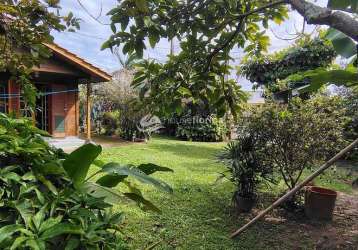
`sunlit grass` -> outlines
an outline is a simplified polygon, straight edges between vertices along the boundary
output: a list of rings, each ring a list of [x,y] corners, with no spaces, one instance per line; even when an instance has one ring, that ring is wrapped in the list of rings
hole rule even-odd
[[[284,241],[280,241],[281,234],[287,232],[289,225],[273,225],[262,222],[258,223],[235,240],[229,239],[229,234],[242,225],[245,221],[234,219],[231,208],[231,198],[235,187],[228,181],[216,183],[219,173],[225,170],[224,166],[216,162],[215,155],[224,147],[226,143],[207,143],[179,141],[167,138],[156,137],[147,144],[132,144],[116,148],[105,149],[100,158],[107,162],[114,161],[126,164],[126,163],[137,164],[150,162],[173,169],[175,173],[156,173],[155,177],[162,179],[172,186],[175,194],[171,195],[160,192],[149,186],[141,186],[145,197],[152,201],[162,210],[162,214],[146,213],[138,209],[135,205],[121,204],[116,208],[125,211],[127,215],[125,230],[131,249],[144,249],[154,244],[156,249],[291,249],[297,246],[295,239]],[[342,191],[351,192],[350,186],[340,180],[332,181],[333,175],[324,175],[317,183]],[[309,237],[293,234],[292,237],[300,240],[300,246],[312,249],[313,244]],[[276,194],[283,191],[284,187],[282,183],[269,192]]]

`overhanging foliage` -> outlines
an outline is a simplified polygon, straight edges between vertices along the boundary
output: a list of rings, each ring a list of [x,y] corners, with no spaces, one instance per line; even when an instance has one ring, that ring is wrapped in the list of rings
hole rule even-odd
[[[319,38],[309,40],[309,38],[305,38],[292,47],[275,54],[263,57],[259,57],[248,61],[239,68],[239,73],[244,76],[249,80],[259,86],[263,86],[267,87],[274,92],[279,90],[283,87],[278,85],[278,81],[284,79],[293,74],[296,74],[303,71],[312,70],[319,67],[326,67],[330,65],[336,56],[336,52],[335,51],[330,43]],[[295,81],[291,81],[289,87],[297,86],[305,82]]]

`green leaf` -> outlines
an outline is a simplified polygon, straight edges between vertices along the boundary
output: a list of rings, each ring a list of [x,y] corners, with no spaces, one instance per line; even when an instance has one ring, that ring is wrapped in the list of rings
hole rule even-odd
[[[21,246],[23,242],[25,242],[28,238],[29,237],[21,236],[19,237],[17,237],[13,243],[10,249],[10,250],[14,250]]]
[[[42,207],[35,215],[35,216],[32,217],[32,221],[35,226],[36,230],[39,230],[42,223],[45,217],[46,206]]]
[[[83,191],[94,197],[99,198],[103,198],[105,202],[107,202],[111,204],[117,204],[123,202],[123,195],[112,189],[98,184],[96,183],[88,182],[81,186]]]
[[[77,249],[78,245],[79,247],[80,242],[79,240],[75,238],[71,238],[70,241],[69,239],[66,245],[65,250],[73,250]]]
[[[45,242],[39,239],[35,240],[33,239],[31,239],[26,241],[26,246],[33,250],[46,250],[45,243]]]
[[[145,0],[135,0],[135,3],[138,9],[142,12],[147,13],[148,11],[147,1]]]
[[[56,225],[52,227],[51,227],[45,231],[41,234],[40,239],[45,240],[47,240],[63,234],[76,234],[81,235],[85,233],[80,226],[67,223],[60,223]]]
[[[178,89],[178,91],[181,95],[186,96],[192,96],[192,93],[189,89],[182,86],[181,85]]]
[[[351,2],[351,0],[329,0],[328,3],[327,7],[333,9],[344,9],[350,6]]]
[[[61,163],[58,161],[50,161],[52,162],[48,162],[42,165],[39,165],[35,167],[36,171],[39,172],[44,175],[48,175],[51,174],[56,175],[60,175],[64,173],[64,169],[62,167]]]
[[[115,23],[111,23],[111,25],[110,26],[113,33],[116,33],[117,29],[116,31],[116,27]]]
[[[37,174],[36,177],[39,180],[54,194],[57,195],[58,193],[57,188],[53,185],[51,181],[47,180],[43,175]]]
[[[101,50],[104,50],[111,47],[112,41],[110,40],[108,40],[104,42],[101,47]]]
[[[90,143],[82,146],[74,151],[70,154],[68,156],[64,162],[63,161],[63,166],[68,175],[71,179],[76,187],[80,186],[84,181],[87,175],[90,166],[98,156],[101,153],[102,149],[100,145],[97,145]]]
[[[93,164],[98,167],[101,167],[106,164],[102,161],[98,159],[97,159],[93,161]]]
[[[324,85],[327,84],[334,84],[338,86],[342,86],[350,87],[358,85],[358,76],[357,78],[358,71],[342,70],[333,70],[319,69],[308,71],[303,74],[303,78],[306,78],[310,80],[310,84],[298,89],[299,94],[300,93],[312,92],[316,91]]]
[[[356,49],[356,45],[353,40],[341,32],[332,28],[330,28],[326,34],[326,38],[331,41],[334,47],[338,54],[339,54],[346,58],[349,58],[355,55],[357,51]]]
[[[127,16],[123,16],[121,19],[121,30],[124,31],[125,31],[129,23],[129,17]]]
[[[149,36],[149,42],[151,47],[154,48],[157,43],[159,42],[160,38],[159,34],[157,33],[150,33]]]
[[[60,223],[62,219],[62,216],[59,216],[55,218],[50,218],[44,221],[41,225],[39,229],[40,234],[41,233],[54,226]]]
[[[34,190],[39,201],[42,205],[45,203],[45,199],[42,193],[36,188]]]
[[[33,215],[31,204],[29,200],[26,200],[22,199],[24,200],[13,202],[11,205],[12,207],[16,209],[21,216],[24,221],[26,226],[29,227],[31,222],[31,218]]]
[[[22,225],[12,224],[13,225],[8,225],[0,228],[0,243],[4,241],[5,239],[9,237],[20,229],[24,227]]]
[[[129,177],[126,175],[105,175],[97,180],[96,183],[100,184],[101,186],[108,187],[114,187],[116,186],[126,178]]]
[[[139,169],[134,167],[130,168],[128,167],[124,167],[116,163],[110,163],[105,165],[102,169],[102,171],[112,175],[117,175],[121,176],[125,175],[133,177],[141,182],[146,184],[150,184],[164,191],[171,193],[173,192],[172,188],[167,184],[159,180],[153,178],[147,175]]]

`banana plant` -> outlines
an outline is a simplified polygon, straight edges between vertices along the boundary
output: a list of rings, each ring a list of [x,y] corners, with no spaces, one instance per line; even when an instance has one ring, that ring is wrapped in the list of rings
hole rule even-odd
[[[351,88],[358,86],[358,71],[356,67],[350,66],[343,70],[341,69],[332,70],[328,70],[323,68],[319,68],[314,70],[307,71],[297,76],[290,76],[293,77],[298,77],[294,79],[307,79],[311,84],[296,89],[297,92],[301,94],[308,92],[314,92],[321,88],[322,86],[330,84],[334,84],[337,86],[343,86]]]
[[[307,92],[312,92],[316,91],[323,86],[329,84],[334,84],[338,86],[355,87],[358,85],[358,73],[357,66],[358,44],[354,40],[343,33],[333,28],[329,28],[326,34],[326,39],[330,40],[337,53],[343,57],[350,60],[349,65],[344,69],[324,69],[320,68],[304,72],[290,77],[285,80],[286,82],[290,78],[306,79],[311,83],[292,91],[295,91],[301,94]],[[343,10],[348,12],[357,17],[358,15],[358,0],[329,0],[327,7],[333,10]]]
[[[63,167],[67,174],[77,189],[99,198],[103,198],[110,203],[115,204],[122,201],[126,198],[133,200],[144,210],[160,211],[156,206],[149,201],[145,199],[139,189],[135,187],[129,178],[132,178],[144,184],[152,185],[162,191],[169,193],[173,193],[173,189],[169,185],[162,181],[154,178],[149,175],[159,171],[164,172],[174,172],[169,168],[163,167],[150,163],[137,166],[131,165],[122,165],[118,163],[112,162],[105,164],[103,162],[96,160],[102,151],[102,146],[90,143],[82,146],[70,154],[63,163]],[[120,193],[118,189],[114,189],[119,183],[124,183],[132,192]],[[95,165],[100,168],[100,169],[90,176],[87,177],[91,165]],[[96,181],[92,181],[97,175],[103,175]]]
[[[326,38],[331,41],[338,54],[346,58],[350,58],[354,56],[357,58],[357,45],[352,39],[341,32],[333,28],[329,28],[327,33]],[[346,12],[351,13],[352,15],[357,17],[358,11],[358,0],[329,0],[327,6],[329,8],[333,10],[342,10]]]

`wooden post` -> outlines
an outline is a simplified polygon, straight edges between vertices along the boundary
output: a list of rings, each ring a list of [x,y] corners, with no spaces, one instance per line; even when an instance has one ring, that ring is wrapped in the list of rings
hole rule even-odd
[[[174,46],[173,37],[170,41],[170,56],[173,56],[174,54]]]
[[[87,140],[90,141],[91,139],[91,96],[90,98],[91,92],[91,83],[87,83],[87,89],[86,102],[87,106],[86,109],[86,117],[87,135]]]
[[[317,170],[311,175],[305,179],[305,180],[290,191],[276,201],[262,212],[259,214],[249,222],[233,233],[232,233],[230,237],[234,238],[237,236],[250,226],[252,225],[261,218],[263,217],[269,212],[281,204],[311,181],[343,156],[351,150],[357,145],[358,145],[358,139],[354,141],[349,145],[324,164]]]
[[[31,116],[33,125],[36,126],[37,122],[36,119],[36,115],[35,110],[31,110]],[[36,110],[36,107],[35,108]]]

